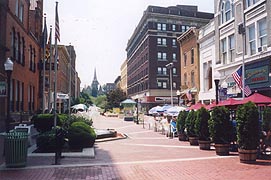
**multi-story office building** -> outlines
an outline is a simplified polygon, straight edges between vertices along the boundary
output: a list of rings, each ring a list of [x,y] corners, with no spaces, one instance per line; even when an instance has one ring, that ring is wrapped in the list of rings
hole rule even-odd
[[[149,6],[145,11],[138,25],[128,42],[126,50],[127,52],[127,88],[128,96],[134,98],[138,98],[140,102],[150,107],[158,104],[171,103],[171,86],[172,86],[174,98],[176,96],[176,92],[180,87],[180,62],[179,45],[176,38],[191,27],[200,27],[206,24],[213,18],[213,14],[198,11],[197,6],[188,6],[178,5],[171,7],[165,7]],[[166,65],[173,62],[173,66],[169,70]],[[172,73],[172,84],[170,84],[170,70]]]
[[[40,40],[42,32],[42,18],[43,6],[42,8],[43,0],[23,0],[19,1],[11,0],[1,0],[0,3],[0,71],[1,92],[0,101],[1,106],[0,111],[0,131],[4,129],[4,124],[7,114],[7,105],[9,100],[10,104],[10,112],[11,118],[9,122],[20,121],[20,114],[30,114],[38,110],[39,104],[39,78],[38,63],[41,58]],[[11,86],[10,99],[7,98],[7,74],[4,68],[4,64],[7,58],[10,58],[14,65],[13,71],[12,71],[10,84]]]
[[[227,82],[227,96],[236,97],[242,97],[241,92],[232,77],[232,73],[236,71],[244,62],[245,68],[245,84],[249,86],[252,91],[257,91],[271,97],[270,80],[271,34],[271,4],[270,0],[239,0],[235,1],[229,0],[215,0],[215,20],[214,18],[215,26],[215,46],[217,47],[216,52],[215,70],[221,74],[221,78],[220,83]]]

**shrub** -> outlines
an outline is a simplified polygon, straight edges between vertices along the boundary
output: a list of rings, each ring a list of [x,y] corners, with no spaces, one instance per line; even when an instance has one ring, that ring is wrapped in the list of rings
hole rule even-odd
[[[185,129],[185,120],[188,114],[188,112],[186,111],[180,111],[177,118],[177,129],[179,134],[183,134]]]
[[[253,150],[257,149],[257,147],[259,143],[259,118],[258,120],[259,115],[258,110],[255,104],[251,102],[249,102],[245,104],[238,107],[236,115],[237,125],[237,139],[238,145],[240,149]]]
[[[190,110],[190,111],[187,116],[185,122],[185,127],[187,131],[187,135],[190,137],[196,137],[195,127],[195,123],[196,113],[194,110]]]
[[[93,128],[90,127],[90,126],[83,122],[73,122],[68,130],[68,134],[69,144],[70,148],[75,149],[79,149],[87,147],[92,147],[94,144],[96,138],[96,134]]]
[[[226,108],[222,106],[220,107],[214,107],[211,114],[211,117],[208,122],[209,124],[209,129],[210,135],[213,141],[217,144],[229,144],[231,141],[232,132],[233,128],[231,123],[230,121],[230,117],[229,110]]]
[[[64,125],[67,129],[75,122],[83,122],[90,126],[92,126],[93,122],[92,119],[89,119],[85,117],[81,116],[71,115],[69,120],[69,118],[68,118],[65,120]]]
[[[34,126],[37,130],[37,131],[42,133],[48,131],[50,131],[54,125],[54,115],[52,114],[39,114],[34,116],[33,116],[31,120],[34,125]],[[62,115],[57,115],[57,126],[62,126],[64,119],[65,121],[66,116]]]
[[[64,140],[65,136],[65,134],[62,135],[64,136],[58,137],[61,139],[57,142],[61,144],[56,144],[56,138],[55,134],[57,129],[58,132],[62,131],[63,134],[64,130],[62,128],[58,127],[56,127],[56,129],[53,129],[49,131],[41,133],[42,134],[38,135],[36,142],[38,151],[43,152],[55,152],[58,148],[62,148],[65,142]]]
[[[199,140],[207,141],[210,140],[210,135],[208,125],[208,120],[210,119],[210,115],[208,111],[208,110],[203,107],[201,108],[197,111],[197,114],[195,124],[195,131],[198,136],[199,136]]]

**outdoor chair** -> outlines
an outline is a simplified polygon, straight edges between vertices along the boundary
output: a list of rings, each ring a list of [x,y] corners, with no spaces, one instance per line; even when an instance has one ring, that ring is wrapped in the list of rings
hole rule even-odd
[[[170,132],[169,136],[173,138],[176,136],[177,136],[177,132],[176,123],[177,122],[173,121],[170,123]]]

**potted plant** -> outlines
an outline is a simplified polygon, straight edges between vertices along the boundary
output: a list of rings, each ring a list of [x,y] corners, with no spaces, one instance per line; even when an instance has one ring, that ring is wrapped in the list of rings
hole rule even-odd
[[[198,144],[199,142],[199,148],[202,150],[210,150],[210,143],[211,145],[209,129],[208,124],[208,120],[210,119],[210,115],[207,109],[203,107],[197,111],[197,114],[195,124],[195,131],[199,138]]]
[[[180,141],[184,141],[187,140],[187,137],[185,133],[185,120],[188,114],[188,112],[186,111],[180,111],[177,118],[177,126],[178,136]]]
[[[194,110],[190,110],[186,118],[185,123],[185,127],[187,131],[187,135],[189,139],[190,145],[198,145],[198,138],[195,131],[195,124],[196,112]]]
[[[227,155],[229,154],[229,150],[231,139],[232,125],[230,121],[230,114],[228,109],[223,106],[220,107],[216,106],[218,107],[214,107],[211,114],[211,118],[209,120],[209,129],[212,140],[215,144],[216,154],[219,155]]]
[[[245,104],[238,107],[236,115],[237,127],[237,139],[240,162],[248,163],[256,161],[257,153],[257,148],[259,144],[259,119],[258,121],[259,114],[258,110],[255,104],[251,102],[249,102]]]

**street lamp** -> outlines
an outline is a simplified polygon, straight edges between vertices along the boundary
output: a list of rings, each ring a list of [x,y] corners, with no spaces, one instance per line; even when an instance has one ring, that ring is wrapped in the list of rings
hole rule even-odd
[[[170,64],[169,62],[166,66],[166,68],[170,70],[170,82],[171,96],[171,106],[173,106],[173,100],[172,87],[172,69],[174,66],[172,61]]]
[[[179,107],[180,103],[180,98],[181,92],[178,90],[177,89],[176,94],[178,98],[178,104],[177,104]]]
[[[220,79],[221,74],[217,71],[215,71],[214,76],[215,87],[216,99],[216,106],[218,103],[218,87]]]
[[[138,110],[138,95],[136,95],[136,100],[135,98],[136,104],[136,123],[139,124]]]
[[[7,58],[6,62],[4,63],[4,67],[7,74],[7,79],[8,87],[7,92],[8,90],[7,103],[7,111],[6,126],[6,130],[7,134],[9,132],[10,124],[10,86],[11,76],[13,69],[13,63],[10,58]]]

